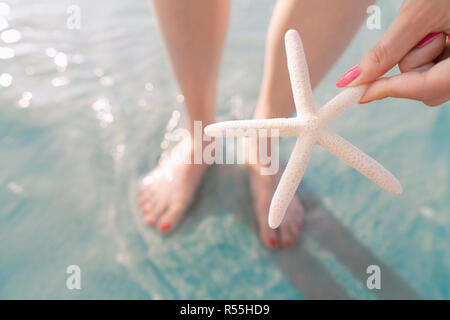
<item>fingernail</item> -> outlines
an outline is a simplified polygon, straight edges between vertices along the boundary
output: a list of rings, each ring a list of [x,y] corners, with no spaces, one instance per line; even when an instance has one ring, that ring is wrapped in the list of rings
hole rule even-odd
[[[292,243],[288,241],[286,242],[285,243],[285,248],[291,248],[292,247]]]
[[[269,242],[271,248],[276,248],[278,244],[277,245],[277,240],[273,238],[271,238]]]
[[[371,102],[374,100],[369,100],[367,101],[363,101],[357,102],[360,104],[366,104]]]
[[[422,47],[429,43],[438,36],[444,32],[434,32],[436,33],[431,33],[427,35],[424,39],[421,40],[418,44],[419,47]]]
[[[147,222],[147,226],[148,225],[150,226],[154,224],[154,221],[152,220],[148,220]]]
[[[346,72],[337,80],[336,85],[337,87],[341,88],[346,86],[353,81],[360,75],[361,71],[360,67],[357,65],[356,65],[350,69]]]
[[[167,231],[171,226],[171,224],[169,223],[162,223],[160,227],[160,231]]]

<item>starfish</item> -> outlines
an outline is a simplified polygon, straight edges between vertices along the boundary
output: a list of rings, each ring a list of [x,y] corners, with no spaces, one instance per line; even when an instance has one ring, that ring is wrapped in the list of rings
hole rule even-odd
[[[285,36],[285,44],[290,78],[297,115],[295,118],[283,118],[229,121],[212,124],[205,128],[205,133],[210,136],[217,137],[232,136],[236,137],[251,131],[250,129],[265,129],[269,132],[274,132],[270,129],[276,129],[278,136],[296,136],[297,140],[286,167],[283,173],[273,197],[270,207],[268,221],[270,227],[274,229],[278,227],[282,221],[287,208],[301,181],[315,145],[320,145],[358,171],[381,187],[392,193],[397,195],[402,193],[402,187],[400,183],[391,173],[375,160],[327,127],[329,123],[338,118],[346,110],[359,101],[367,88],[366,85],[359,86],[346,89],[316,111],[315,109],[307,64],[301,38],[295,30],[289,30]]]

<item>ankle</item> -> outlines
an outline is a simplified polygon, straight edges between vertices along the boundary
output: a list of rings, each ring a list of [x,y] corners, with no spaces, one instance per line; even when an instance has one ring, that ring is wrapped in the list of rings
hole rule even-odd
[[[268,101],[264,100],[259,100],[256,106],[253,116],[254,119],[262,119],[277,118],[277,117],[272,106]]]
[[[245,150],[246,155],[245,160],[246,165],[251,172],[257,172],[258,174],[269,175],[275,174],[278,169],[279,164],[278,163],[278,145],[274,146],[271,138],[265,137],[259,137],[257,138],[247,138],[244,140]]]

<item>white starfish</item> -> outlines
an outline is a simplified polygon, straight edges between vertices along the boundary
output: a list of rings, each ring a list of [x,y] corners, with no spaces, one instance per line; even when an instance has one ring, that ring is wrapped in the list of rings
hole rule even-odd
[[[289,30],[285,36],[285,42],[290,79],[297,113],[297,117],[259,120],[244,120],[223,122],[210,125],[205,128],[205,133],[210,136],[237,136],[250,129],[273,129],[278,129],[279,136],[297,136],[297,140],[285,170],[275,192],[270,206],[268,222],[271,228],[277,228],[281,223],[287,208],[304,174],[313,149],[316,143],[320,145],[344,161],[381,187],[394,194],[402,194],[402,187],[399,181],[387,170],[375,160],[331,130],[326,126],[337,118],[360,99],[366,90],[366,86],[360,86],[346,89],[316,111],[314,105],[307,64],[301,39],[298,33],[294,30]]]

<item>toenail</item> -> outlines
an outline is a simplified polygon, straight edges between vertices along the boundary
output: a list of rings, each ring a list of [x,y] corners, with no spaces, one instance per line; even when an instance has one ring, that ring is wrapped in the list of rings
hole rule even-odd
[[[160,231],[167,231],[171,226],[171,224],[169,223],[162,223],[160,226]]]
[[[152,220],[148,220],[147,222],[147,226],[148,225],[150,226],[154,224],[154,221]]]
[[[269,242],[271,248],[276,248],[277,246],[277,240],[273,238],[271,238]]]

